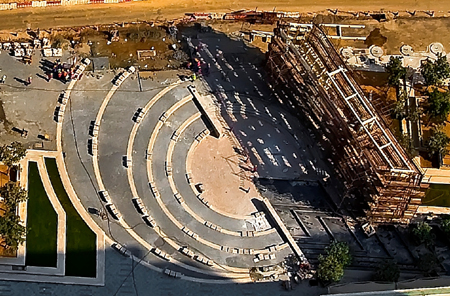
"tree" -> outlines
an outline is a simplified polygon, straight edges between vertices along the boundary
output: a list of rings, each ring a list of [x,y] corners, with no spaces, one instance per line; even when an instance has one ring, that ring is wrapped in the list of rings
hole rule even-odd
[[[13,142],[9,145],[4,145],[0,147],[0,161],[2,161],[6,166],[10,167],[15,164],[17,164],[20,160],[26,156],[26,150],[22,143],[15,141],[17,142]]]
[[[434,241],[435,236],[432,232],[432,228],[428,223],[424,222],[419,222],[412,230],[413,238],[416,243],[420,245],[420,244],[424,244],[428,246],[432,245]]]
[[[440,80],[442,80],[446,79],[450,77],[450,66],[447,60],[447,57],[444,55],[439,54],[438,57],[438,58],[434,64],[435,64],[435,69]]]
[[[374,280],[376,281],[391,282],[397,282],[399,278],[400,274],[400,271],[398,266],[395,262],[391,261],[385,261],[378,266],[376,271],[374,275]]]
[[[450,138],[447,136],[445,132],[438,128],[434,128],[431,130],[431,134],[428,143],[428,151],[431,157],[432,155],[439,154],[444,155],[448,153],[447,147],[450,142]]]
[[[11,248],[15,250],[17,249],[19,245],[25,241],[25,237],[26,231],[25,227],[20,224],[20,219],[13,211],[8,211],[2,216],[0,216],[0,232],[3,239],[3,247],[7,248]]]
[[[2,217],[0,217],[0,234],[3,240],[2,244],[6,248],[10,248],[16,250],[18,246],[24,242],[26,230],[25,227],[20,224],[20,217],[16,214],[17,204],[20,202],[26,201],[28,197],[27,191],[18,186],[17,186],[15,182],[7,182],[4,186],[0,188],[0,196],[4,197],[6,209]]]
[[[447,118],[450,113],[450,92],[442,92],[435,88],[432,92],[428,93],[429,96],[426,111],[430,118],[438,120],[440,122],[444,122]]]
[[[4,185],[4,186],[0,188],[0,196],[1,196],[5,199],[5,203],[9,209],[11,211],[15,211],[16,207],[18,203],[26,201],[28,199],[28,195],[26,190],[18,186],[17,186],[15,182],[9,182]]]
[[[400,79],[404,79],[406,76],[407,71],[405,67],[402,66],[402,63],[401,58],[391,56],[390,59],[389,63],[386,65],[386,69],[389,74],[388,80],[388,84],[391,86],[398,86],[400,83]]]
[[[398,100],[397,100],[392,111],[392,114],[391,114],[394,119],[401,120],[405,118],[406,118],[407,114],[406,109],[406,101],[403,99],[398,98],[400,99]]]
[[[343,277],[344,273],[344,268],[351,263],[352,258],[347,243],[343,242],[333,241],[325,250],[327,256],[319,255],[319,261],[318,276],[320,280],[327,281],[337,282]]]
[[[440,225],[442,230],[445,234],[450,235],[450,218],[446,218],[441,221],[441,225]]]
[[[443,80],[450,77],[450,66],[448,63],[446,56],[438,55],[438,59],[434,62],[428,60],[421,65],[421,73],[424,78],[426,83],[428,86],[441,84]]]

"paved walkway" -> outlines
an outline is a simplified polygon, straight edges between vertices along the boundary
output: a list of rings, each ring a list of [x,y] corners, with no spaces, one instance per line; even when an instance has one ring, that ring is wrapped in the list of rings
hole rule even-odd
[[[446,184],[450,184],[450,170],[446,170],[429,168],[422,169],[426,172],[423,179],[423,182],[429,183]]]

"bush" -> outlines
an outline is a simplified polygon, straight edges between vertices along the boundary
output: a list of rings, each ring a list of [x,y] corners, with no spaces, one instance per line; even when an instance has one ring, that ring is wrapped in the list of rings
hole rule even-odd
[[[427,277],[432,276],[437,276],[437,270],[439,266],[439,261],[436,256],[432,253],[428,253],[421,255],[418,260],[417,263],[418,268],[423,272],[423,275]]]
[[[344,273],[344,268],[350,264],[352,259],[347,243],[343,242],[333,241],[325,250],[327,256],[319,255],[319,259],[318,278],[323,281],[332,282],[337,282],[343,277]]]
[[[416,227],[412,229],[413,238],[415,242],[419,245],[424,244],[428,246],[434,243],[434,238],[435,238],[433,233],[432,232],[432,228],[428,223],[424,222],[420,222],[420,223],[416,225]]]
[[[399,278],[400,274],[400,271],[398,266],[395,262],[391,261],[386,261],[381,264],[378,267],[373,277],[375,281],[392,282],[397,282]]]
[[[446,218],[441,221],[441,228],[443,232],[447,235],[450,235],[450,218]]]

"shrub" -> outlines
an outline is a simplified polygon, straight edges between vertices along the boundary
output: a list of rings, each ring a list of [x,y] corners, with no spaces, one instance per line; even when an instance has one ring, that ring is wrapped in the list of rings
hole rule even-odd
[[[412,229],[413,238],[417,244],[426,244],[427,246],[433,244],[434,240],[434,235],[432,232],[432,228],[428,223],[424,222],[420,222],[420,223],[416,225],[416,227]]]
[[[344,268],[350,264],[352,259],[347,243],[343,242],[333,241],[325,250],[327,256],[319,255],[319,259],[318,278],[323,281],[328,281],[337,282],[343,277],[344,273]]]
[[[385,261],[378,266],[375,273],[373,277],[375,281],[392,282],[397,282],[399,278],[400,274],[400,271],[398,266],[395,262],[391,261]]]

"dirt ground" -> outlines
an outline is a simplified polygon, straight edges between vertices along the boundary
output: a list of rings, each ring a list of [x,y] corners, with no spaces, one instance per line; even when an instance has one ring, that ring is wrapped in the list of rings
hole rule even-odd
[[[229,140],[225,137],[218,139],[211,137],[206,137],[199,145],[194,152],[192,158],[192,179],[194,183],[202,183],[205,191],[201,194],[212,206],[223,212],[235,215],[248,215],[257,211],[251,200],[259,196],[253,183],[247,180],[243,183],[246,189],[250,188],[249,192],[247,193],[240,189],[239,164],[238,156],[234,150]],[[246,172],[248,178],[250,174]]]
[[[30,8],[7,11],[1,11],[2,22],[0,22],[0,30],[9,30],[45,28],[66,26],[78,26],[142,20],[160,20],[178,18],[182,17],[186,12],[227,12],[242,9],[272,10],[274,9],[287,11],[310,12],[315,12],[338,8],[342,11],[361,11],[388,10],[392,11],[403,10],[434,10],[441,15],[446,14],[450,7],[450,1],[406,0],[397,1],[379,0],[368,1],[364,0],[346,0],[345,2],[336,0],[325,0],[321,1],[313,0],[280,0],[266,1],[256,0],[244,1],[240,0],[230,1],[206,0],[208,1],[191,0],[153,1],[141,1],[129,3],[67,6],[57,6],[41,8]],[[8,0],[0,0],[4,2],[17,2]]]
[[[137,65],[143,70],[147,70],[151,71],[158,70],[164,70],[172,68],[178,68],[183,63],[187,62],[187,55],[183,53],[179,52],[183,58],[179,59],[174,58],[175,50],[170,48],[175,43],[179,50],[181,45],[174,39],[169,36],[164,28],[147,24],[136,24],[118,28],[104,28],[96,30],[90,28],[84,29],[81,34],[80,42],[83,43],[90,41],[92,44],[89,51],[89,55],[94,56],[105,56],[109,58],[111,68],[126,67],[130,65]],[[138,59],[137,51],[142,50],[148,50],[150,49],[155,50],[156,56],[145,59]],[[107,39],[112,29],[118,29],[120,41],[108,44]]]
[[[379,28],[380,35],[374,43],[359,41],[360,42],[350,41],[335,41],[337,47],[348,46],[352,46],[358,48],[366,48],[373,44],[380,45],[387,54],[400,54],[399,49],[403,44],[407,44],[413,47],[414,51],[426,51],[429,44],[434,42],[438,42],[442,43],[448,52],[450,49],[450,36],[447,32],[450,27],[450,18],[446,17],[433,18],[425,17],[402,17],[395,19],[391,19],[382,23],[372,19],[361,20],[354,18],[342,18],[333,22],[338,23],[364,24],[366,28],[361,30],[347,29],[345,35],[358,36],[369,36],[370,33]],[[381,39],[385,39],[385,43],[379,44]]]

